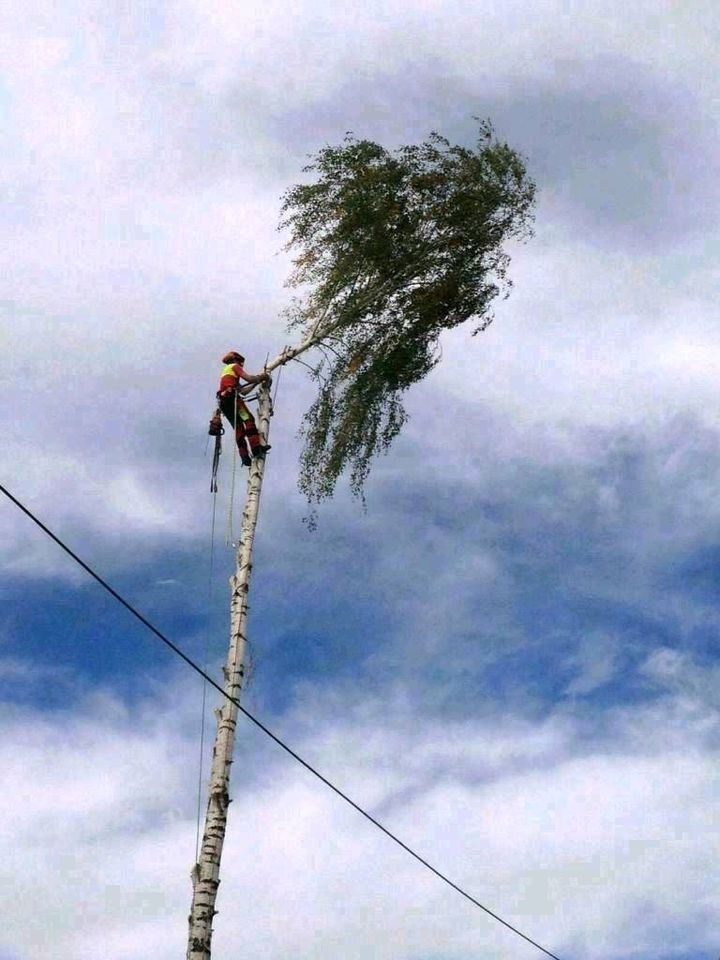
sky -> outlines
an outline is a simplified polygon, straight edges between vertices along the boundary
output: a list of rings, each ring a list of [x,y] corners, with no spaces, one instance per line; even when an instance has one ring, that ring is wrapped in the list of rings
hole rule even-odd
[[[710,2],[371,0],[365,4],[242,0],[8,2],[0,13],[0,373],[2,482],[172,639],[219,678],[228,633],[227,592],[242,496],[239,476],[230,521],[231,456],[223,457],[212,564],[207,428],[222,354],[238,348],[252,371],[294,339],[282,322],[290,260],[277,226],[282,197],[314,152],[350,131],[393,148],[438,133],[471,146],[480,116],[525,157],[539,192],[534,239],[509,248],[514,289],[485,333],[456,329],[442,338],[443,361],[405,398],[411,421],[372,469],[365,512],[342,483],[312,534],[296,484],[299,428],[313,392],[302,366],[287,368],[280,379],[257,539],[249,624],[253,668],[245,705],[372,814],[488,907],[565,960],[716,960],[720,952],[717,921],[720,565],[720,344],[716,299],[720,15]],[[184,954],[195,849],[202,683],[6,500],[2,500],[0,547],[0,876],[0,960],[175,958]],[[215,956],[248,960],[525,960],[541,954],[439,882],[241,719],[214,940]]]

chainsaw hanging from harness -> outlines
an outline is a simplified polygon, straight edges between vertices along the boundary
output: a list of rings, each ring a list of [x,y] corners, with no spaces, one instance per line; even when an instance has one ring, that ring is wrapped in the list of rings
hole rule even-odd
[[[221,412],[217,407],[210,421],[208,435],[215,437],[215,442],[213,455],[210,492],[216,494],[218,490],[217,477],[220,457],[222,450],[222,436],[225,431],[222,423]]]

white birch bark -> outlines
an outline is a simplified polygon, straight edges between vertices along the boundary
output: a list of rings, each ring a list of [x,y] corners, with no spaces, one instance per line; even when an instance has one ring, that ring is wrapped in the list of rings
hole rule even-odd
[[[211,956],[212,926],[220,878],[220,866],[230,800],[229,791],[238,708],[224,697],[220,710],[216,711],[218,722],[214,747],[203,837],[198,860],[192,871],[193,894],[189,922],[187,960],[208,960]],[[243,682],[249,585],[252,569],[252,556],[265,464],[264,460],[254,460],[250,469],[240,539],[236,559],[236,573],[230,580],[231,592],[230,642],[224,673],[224,688],[229,697],[239,700]],[[289,347],[265,367],[266,372],[271,372],[317,344],[333,327],[319,329],[317,324],[312,332],[295,347]],[[269,384],[261,383],[258,389],[258,428],[263,442],[267,442],[272,407]]]
[[[193,893],[189,924],[187,960],[208,960],[211,955],[212,926],[219,883],[220,866],[230,800],[229,791],[238,708],[224,697],[220,710],[216,712],[218,723],[213,755],[203,838],[198,861],[192,872]],[[264,459],[256,459],[250,468],[240,539],[236,559],[236,572],[230,581],[231,593],[230,644],[224,672],[224,688],[229,697],[239,700],[243,682],[249,585],[251,576],[253,547],[265,466]],[[263,442],[267,442],[271,412],[270,387],[263,382],[258,389],[258,428]]]

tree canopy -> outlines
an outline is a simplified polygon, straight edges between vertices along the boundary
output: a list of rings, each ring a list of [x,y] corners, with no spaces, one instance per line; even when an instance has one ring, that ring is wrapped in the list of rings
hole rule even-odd
[[[475,149],[454,145],[435,132],[422,144],[402,147],[391,152],[376,143],[347,135],[340,146],[325,146],[304,170],[314,175],[313,183],[293,185],[283,197],[281,228],[289,229],[294,268],[288,283],[301,293],[288,310],[289,327],[302,330],[305,345],[317,347],[322,357],[313,371],[319,391],[304,420],[299,486],[312,504],[332,495],[339,476],[349,470],[351,490],[361,497],[374,455],[387,450],[408,418],[401,399],[407,388],[423,379],[438,362],[441,332],[470,321],[476,334],[492,322],[491,305],[496,296],[509,293],[507,239],[530,236],[536,188],[520,155],[496,137],[490,122],[482,121]]]

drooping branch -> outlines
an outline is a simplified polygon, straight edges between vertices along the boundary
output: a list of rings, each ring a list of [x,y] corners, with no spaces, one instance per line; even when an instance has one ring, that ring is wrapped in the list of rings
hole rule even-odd
[[[326,357],[319,392],[304,421],[300,485],[312,503],[331,495],[339,475],[349,469],[351,489],[360,496],[374,456],[388,448],[406,421],[401,395],[424,377],[438,361],[440,333],[471,320],[477,333],[492,321],[491,302],[512,287],[507,275],[510,260],[503,243],[530,235],[535,188],[519,155],[495,136],[490,124],[482,121],[475,149],[453,145],[435,133],[424,143],[389,152],[377,144],[347,136],[342,146],[323,148],[306,170],[316,175],[314,183],[297,185],[284,195],[282,226],[290,230],[289,248],[297,252],[289,285],[310,290],[287,311],[288,327],[303,330],[303,338],[268,365],[269,371],[313,348],[332,344],[333,360]]]

